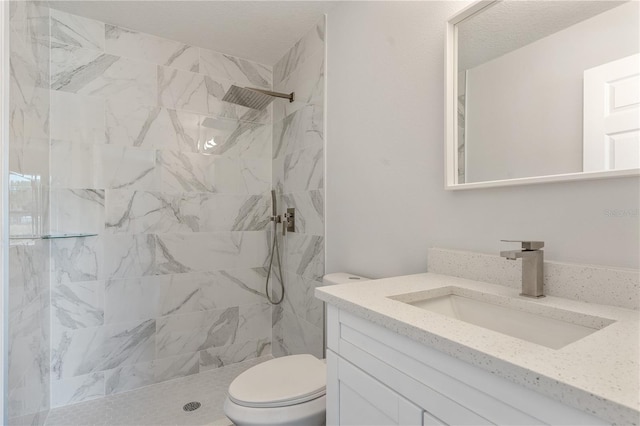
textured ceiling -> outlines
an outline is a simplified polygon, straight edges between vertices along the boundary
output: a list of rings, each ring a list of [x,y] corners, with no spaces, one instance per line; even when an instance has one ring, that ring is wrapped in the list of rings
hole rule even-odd
[[[293,44],[313,26],[337,2],[323,1],[157,1],[153,0],[137,1],[64,1],[52,0],[48,3],[53,8],[85,17],[201,47],[256,61],[268,65],[274,65]]]
[[[575,1],[528,1],[503,1],[485,9],[458,25],[459,60],[458,67],[459,71],[471,68],[542,38],[615,7],[625,3],[624,1]]]

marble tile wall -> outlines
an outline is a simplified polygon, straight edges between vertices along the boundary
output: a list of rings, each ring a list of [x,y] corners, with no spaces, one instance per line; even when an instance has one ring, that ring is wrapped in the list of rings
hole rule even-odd
[[[272,68],[241,59],[53,10],[51,16],[51,225],[54,232],[94,233],[98,236],[53,240],[51,248],[51,406],[56,407],[113,394],[218,367],[271,353],[271,307],[262,294],[268,253],[267,231],[272,173],[272,110],[255,111],[221,101],[231,83],[272,88]]]
[[[324,272],[324,103],[325,23],[323,18],[276,63],[273,70],[273,86],[275,91],[288,93],[294,91],[296,102],[275,102],[273,108],[273,185],[279,195],[279,211],[293,206],[296,210],[296,232],[288,234],[283,240],[283,262],[285,281],[285,301],[273,309],[273,355],[278,356],[302,353],[310,353],[322,358],[323,334],[323,307],[321,302],[313,296],[314,287],[321,285]]]
[[[49,269],[49,242],[34,237],[48,232],[49,160],[49,96],[48,77],[49,52],[48,9],[30,1],[10,2],[10,90],[9,197],[10,213],[9,282],[8,301],[9,305],[8,376],[8,415],[10,424],[43,424],[50,407],[49,380],[49,297],[50,292]]]

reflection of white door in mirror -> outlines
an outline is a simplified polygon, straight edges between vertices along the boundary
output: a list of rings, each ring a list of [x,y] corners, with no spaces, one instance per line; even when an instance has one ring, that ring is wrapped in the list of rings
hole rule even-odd
[[[583,171],[593,171],[640,168],[640,55],[636,54],[589,69],[584,72],[584,115],[583,120],[584,136]]]

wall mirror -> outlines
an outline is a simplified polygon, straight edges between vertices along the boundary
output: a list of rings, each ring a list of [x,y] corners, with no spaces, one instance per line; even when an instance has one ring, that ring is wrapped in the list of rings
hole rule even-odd
[[[446,110],[445,189],[461,189],[571,180],[640,175],[640,3],[636,1],[485,1],[472,4],[448,21],[446,55]]]

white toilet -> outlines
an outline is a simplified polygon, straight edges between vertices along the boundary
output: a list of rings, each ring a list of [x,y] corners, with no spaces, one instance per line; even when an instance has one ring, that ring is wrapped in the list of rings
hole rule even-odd
[[[240,374],[229,386],[228,396],[224,404],[225,415],[237,426],[267,426],[271,425],[288,426],[300,425],[309,426],[320,426],[325,424],[326,402],[326,364],[312,355],[303,354],[276,358],[257,365]],[[323,279],[325,285],[343,284],[360,280],[367,280],[366,278],[344,273],[327,274]]]

